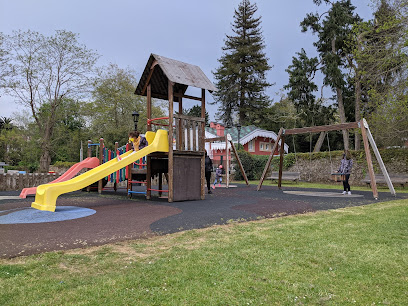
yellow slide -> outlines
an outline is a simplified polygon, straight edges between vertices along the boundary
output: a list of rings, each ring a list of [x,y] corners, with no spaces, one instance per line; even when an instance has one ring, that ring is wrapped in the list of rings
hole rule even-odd
[[[146,139],[149,145],[137,152],[129,151],[121,155],[121,160],[113,159],[83,174],[64,182],[50,184],[46,184],[38,186],[35,198],[35,202],[32,203],[31,207],[41,210],[54,212],[56,208],[56,201],[59,195],[81,189],[86,187],[121,169],[147,155],[154,152],[169,152],[168,133],[166,130],[158,130],[156,134],[153,132],[146,132]]]

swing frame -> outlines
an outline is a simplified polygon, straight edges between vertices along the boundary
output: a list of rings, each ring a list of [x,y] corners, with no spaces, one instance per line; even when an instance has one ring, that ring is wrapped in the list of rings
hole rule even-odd
[[[247,186],[249,186],[249,182],[242,164],[230,134],[225,134],[227,135],[213,138],[206,138],[205,141],[211,143],[217,141],[225,141],[226,147],[226,159],[227,163],[226,176],[226,187],[229,188],[230,179],[229,174],[230,170],[229,151],[229,147],[231,147],[239,166],[241,173],[243,176]]]
[[[378,193],[370,149],[370,143],[388,186],[392,195],[396,196],[395,190],[389,176],[375,142],[369,129],[367,121],[363,118],[362,120],[355,122],[337,124],[321,126],[287,129],[282,128],[280,129],[272,151],[265,166],[262,176],[257,187],[257,192],[261,189],[263,182],[270,167],[273,156],[274,153],[279,144],[280,148],[280,154],[279,173],[278,188],[281,189],[282,181],[284,146],[285,136],[288,135],[323,132],[354,129],[361,129],[361,131],[370,179],[373,197],[378,200]]]

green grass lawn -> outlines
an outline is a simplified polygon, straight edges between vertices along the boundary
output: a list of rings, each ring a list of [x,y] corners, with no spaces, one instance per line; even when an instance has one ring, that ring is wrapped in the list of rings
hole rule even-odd
[[[408,199],[363,206],[318,212],[308,214],[225,225],[98,247],[61,252],[55,252],[0,261],[0,305],[57,305],[61,304],[82,305],[233,305],[350,305],[408,305]]]

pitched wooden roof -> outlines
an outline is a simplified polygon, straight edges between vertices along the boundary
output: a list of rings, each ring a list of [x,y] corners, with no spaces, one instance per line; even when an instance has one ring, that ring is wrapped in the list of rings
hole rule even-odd
[[[191,86],[204,89],[211,91],[216,91],[216,87],[212,83],[198,66],[189,64],[154,54],[151,54],[136,89],[135,94],[139,95],[146,96],[146,91],[147,83],[150,82],[152,90],[152,98],[167,99],[168,93],[168,80],[174,83],[174,92],[182,93],[184,94],[188,86]],[[178,98],[176,96],[175,101],[177,102]]]

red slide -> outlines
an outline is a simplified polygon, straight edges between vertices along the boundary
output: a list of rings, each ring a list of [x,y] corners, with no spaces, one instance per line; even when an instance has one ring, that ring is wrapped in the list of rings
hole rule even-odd
[[[71,179],[72,178],[81,170],[85,168],[94,168],[98,166],[99,166],[99,159],[95,157],[88,157],[81,162],[77,163],[69,168],[65,173],[53,181],[48,184],[66,181]],[[18,197],[22,198],[26,198],[27,195],[36,194],[36,191],[37,187],[32,187],[28,188],[24,188]]]

